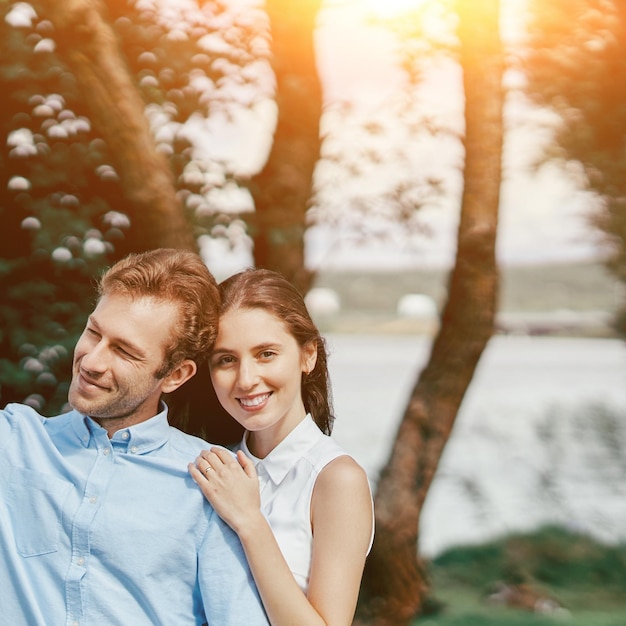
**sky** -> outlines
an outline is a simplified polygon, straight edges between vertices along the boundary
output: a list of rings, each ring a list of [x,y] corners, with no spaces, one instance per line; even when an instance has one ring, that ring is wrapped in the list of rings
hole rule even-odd
[[[318,213],[332,222],[332,226],[311,228],[307,235],[307,264],[313,268],[372,268],[389,269],[418,266],[444,266],[453,264],[462,178],[459,173],[463,158],[459,143],[408,142],[406,131],[399,122],[394,125],[387,114],[385,142],[376,149],[391,156],[358,180],[337,181],[337,174],[324,165],[317,168],[316,181],[330,190]],[[578,261],[597,257],[600,249],[597,239],[587,225],[596,200],[579,188],[582,173],[574,166],[547,165],[535,170],[533,166],[549,139],[554,120],[548,112],[533,108],[515,88],[523,78],[509,72],[504,82],[511,87],[505,110],[505,122],[508,129],[504,149],[500,217],[497,250],[499,262],[504,265]],[[323,85],[326,109],[321,125],[327,141],[342,145],[344,150],[353,152],[366,140],[358,124],[384,116],[392,101],[403,96],[404,78],[396,63],[397,44],[390,32],[368,20],[376,0],[329,0],[320,17],[316,37],[318,67]],[[346,212],[351,192],[371,189],[373,195],[395,180],[419,177],[429,173],[445,178],[451,192],[435,205],[421,210],[420,219],[431,235],[408,235],[405,227],[386,227],[386,238],[357,243],[349,227],[338,227],[335,220]],[[249,115],[244,113],[235,125],[216,119],[210,121],[213,151],[227,147],[228,158],[243,172],[258,168],[269,148],[267,130],[276,114],[272,104],[265,102]],[[460,69],[449,63],[432,68],[415,107],[422,113],[436,116],[460,132],[463,127],[463,100]],[[211,242],[205,250],[211,265],[222,262],[227,273],[251,263],[250,248],[244,244],[232,254],[219,242]],[[523,0],[504,0],[502,14],[502,34],[507,41],[514,42],[523,37]],[[354,119],[349,125],[339,115],[348,102]],[[231,189],[229,201],[239,205],[250,201]],[[378,1],[381,8],[408,0]],[[400,150],[406,156],[402,162],[390,158]]]
[[[550,129],[554,120],[548,112],[530,106],[520,93],[509,92],[504,117],[508,128],[504,149],[504,178],[502,186],[498,254],[502,263],[513,264],[575,260],[597,255],[598,248],[590,233],[586,222],[594,206],[593,198],[579,189],[580,173],[575,166],[562,167],[552,164],[533,172],[533,164],[550,138]],[[328,103],[347,99],[358,102],[360,106],[374,108],[402,90],[402,75],[394,64],[394,38],[383,29],[367,24],[363,12],[363,3],[343,1],[329,6],[318,30],[318,57]],[[458,207],[457,194],[441,209],[430,210],[427,220],[434,234],[432,241],[420,241],[421,251],[410,251],[394,244],[395,253],[387,252],[387,262],[393,257],[399,262],[411,263],[411,259],[437,264],[450,263],[454,252]],[[462,129],[463,98],[459,68],[452,66],[439,66],[432,71],[421,97],[420,109],[448,120],[454,128]],[[511,0],[503,4],[502,29],[504,38],[512,42],[523,36],[523,1]],[[513,89],[521,78],[510,73],[504,81]],[[440,158],[424,144],[428,160]],[[462,182],[458,180],[452,185],[458,194]],[[454,167],[454,158],[447,165],[448,171]],[[457,164],[463,155],[456,153]]]

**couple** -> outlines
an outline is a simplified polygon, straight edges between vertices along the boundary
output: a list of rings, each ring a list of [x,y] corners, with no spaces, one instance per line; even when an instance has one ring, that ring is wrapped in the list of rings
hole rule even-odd
[[[121,260],[101,278],[98,303],[76,345],[69,397],[72,412],[46,419],[27,406],[12,404],[0,412],[0,625],[145,624],[176,625],[351,624],[372,529],[371,497],[364,472],[326,436],[332,424],[324,344],[295,288],[275,273],[252,269],[230,278],[219,286],[196,254],[170,250],[157,250]],[[237,456],[170,427],[161,394],[173,392],[195,375],[198,364],[208,357],[212,382],[221,404],[247,430]]]

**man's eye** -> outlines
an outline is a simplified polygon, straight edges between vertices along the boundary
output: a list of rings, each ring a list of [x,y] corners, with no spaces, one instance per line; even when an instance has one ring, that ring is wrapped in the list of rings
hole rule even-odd
[[[124,349],[120,347],[117,347],[116,349],[118,353],[122,355],[125,358],[132,359],[136,358],[131,354]]]

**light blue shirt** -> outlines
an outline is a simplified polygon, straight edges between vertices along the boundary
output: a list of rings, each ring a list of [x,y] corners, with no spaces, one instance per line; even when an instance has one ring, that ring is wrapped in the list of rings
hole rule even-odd
[[[76,411],[46,419],[27,406],[11,404],[0,412],[0,626],[114,626],[143,625],[179,626],[208,624],[212,626],[252,626],[269,624],[236,534],[218,517],[188,473],[187,466],[208,443],[168,426],[166,410],[149,420],[118,432],[110,440],[105,429]]]

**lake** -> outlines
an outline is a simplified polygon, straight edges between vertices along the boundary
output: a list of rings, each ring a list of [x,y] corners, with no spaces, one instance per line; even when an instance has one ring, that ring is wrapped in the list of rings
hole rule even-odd
[[[508,336],[494,336],[484,353],[465,398],[424,507],[421,520],[420,551],[426,556],[434,556],[451,545],[480,542],[513,531],[531,530],[545,523],[553,522],[586,532],[606,542],[626,540],[626,343],[615,339]],[[412,385],[429,356],[430,338],[417,335],[371,335],[327,334],[336,413],[334,437],[364,466],[373,484],[387,458]]]

